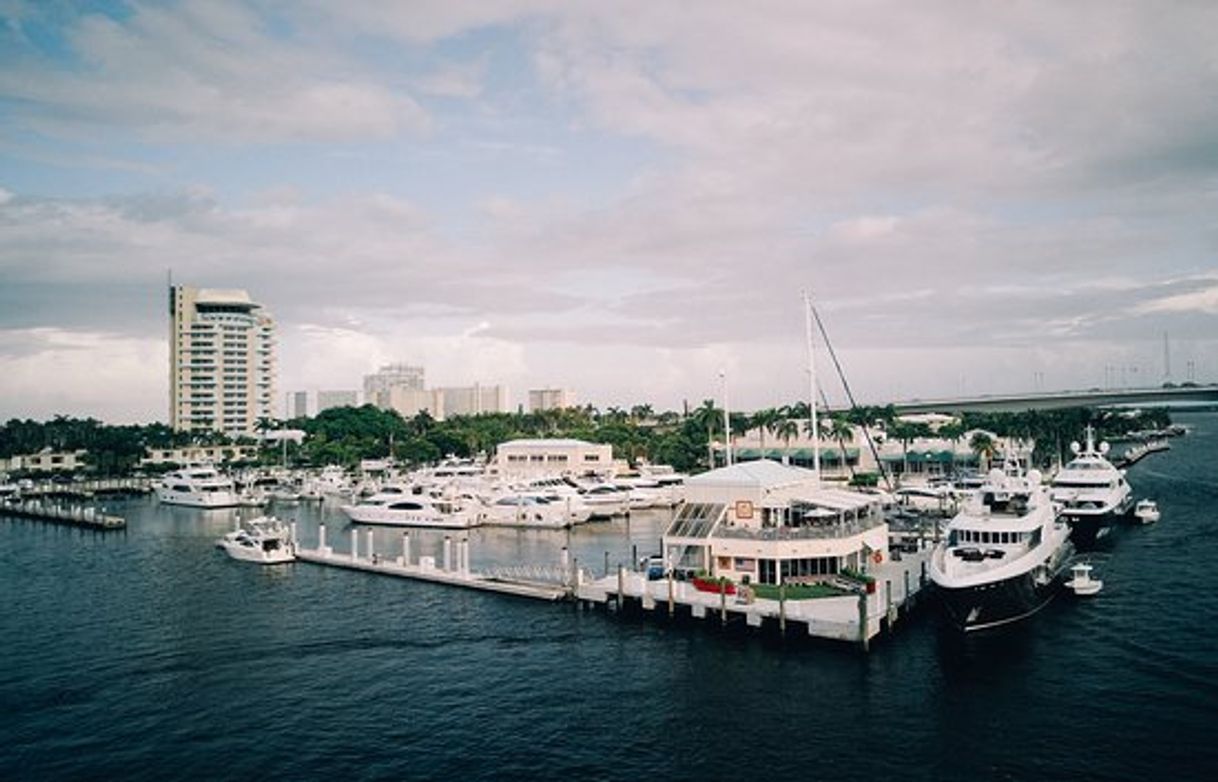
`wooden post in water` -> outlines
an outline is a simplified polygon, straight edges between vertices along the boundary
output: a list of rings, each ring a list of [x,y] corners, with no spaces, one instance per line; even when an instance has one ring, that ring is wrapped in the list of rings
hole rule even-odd
[[[907,612],[911,605],[910,594],[910,573],[908,569],[903,569],[904,585],[903,603],[906,607]]]
[[[667,574],[668,588],[668,613],[670,620],[674,615],[675,611],[674,596],[674,577],[672,569],[670,567]]]
[[[606,550],[604,553],[604,575],[607,576],[609,571],[609,552]]]
[[[320,523],[318,526],[318,551],[323,555],[327,554],[326,539],[326,527],[324,523]]]
[[[443,558],[442,562],[444,571],[447,572],[452,569],[452,541],[451,536],[446,535],[443,542]]]
[[[366,555],[369,561],[374,562],[376,561],[376,557],[374,549],[374,531],[370,527],[366,532]]]
[[[620,614],[624,604],[624,590],[625,568],[620,563],[618,568],[617,589],[617,608]]]
[[[409,567],[411,563],[411,541],[409,532],[403,532],[402,537],[402,565],[405,567]]]
[[[352,561],[358,560],[358,551],[359,547],[358,536],[358,529],[353,527],[351,531],[351,550],[350,554]]]
[[[868,619],[867,594],[865,590],[859,594],[858,604],[859,626],[859,638],[860,644],[864,652],[869,652]]]
[[[779,624],[780,634],[785,638],[786,632],[785,592],[785,580],[780,582],[779,589]]]
[[[720,590],[721,604],[720,608],[721,618],[721,626],[726,626],[727,617],[726,614],[726,581],[721,578],[720,581]]]

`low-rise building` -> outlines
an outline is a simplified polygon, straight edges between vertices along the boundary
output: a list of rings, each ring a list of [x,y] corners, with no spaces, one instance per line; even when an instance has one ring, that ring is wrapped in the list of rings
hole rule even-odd
[[[85,467],[84,457],[87,452],[84,448],[71,451],[53,451],[49,447],[35,454],[15,455],[7,459],[0,458],[0,471],[17,472],[57,472],[62,471],[69,472]]]
[[[243,445],[198,445],[173,448],[148,448],[145,455],[140,462],[141,466],[163,465],[168,464],[185,465],[189,464],[237,462],[257,460],[259,453],[259,446],[242,444]]]
[[[498,474],[508,478],[516,478],[560,474],[587,474],[594,473],[611,474],[614,468],[612,446],[573,439],[560,438],[556,439],[521,439],[504,442],[497,447],[495,465]]]

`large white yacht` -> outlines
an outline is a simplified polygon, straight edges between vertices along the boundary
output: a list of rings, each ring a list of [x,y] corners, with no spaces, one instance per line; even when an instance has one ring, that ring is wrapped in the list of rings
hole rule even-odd
[[[535,492],[521,492],[514,494],[506,494],[490,502],[478,511],[478,516],[483,524],[494,526],[510,526],[526,528],[560,529],[587,521],[592,509],[577,498],[567,498]]]
[[[933,551],[929,568],[931,579],[937,586],[950,621],[960,630],[971,631],[999,626],[1020,620],[1038,611],[1053,597],[1074,550],[1068,525],[1062,520],[1038,471],[1033,470],[1024,475],[1016,462],[1009,462],[1001,469],[992,469],[985,483],[966,500],[947,528],[947,537]]]
[[[220,508],[235,507],[240,503],[232,480],[220,474],[215,468],[207,466],[181,468],[166,474],[155,487],[158,499],[163,503],[203,508]]]
[[[416,493],[396,487],[387,487],[387,489],[364,499],[353,505],[343,505],[340,509],[352,522],[374,525],[460,529],[476,526],[480,523],[477,515],[467,510],[463,502],[452,499],[436,499],[422,493]]]
[[[1085,547],[1095,542],[1116,518],[1127,515],[1133,503],[1132,491],[1122,472],[1106,458],[1109,448],[1108,443],[1102,442],[1096,448],[1093,427],[1087,426],[1085,433],[1085,445],[1081,447],[1077,442],[1071,443],[1071,449],[1075,456],[1053,479],[1051,493],[1052,499],[1063,507],[1063,513],[1072,530],[1072,537],[1077,545]]]

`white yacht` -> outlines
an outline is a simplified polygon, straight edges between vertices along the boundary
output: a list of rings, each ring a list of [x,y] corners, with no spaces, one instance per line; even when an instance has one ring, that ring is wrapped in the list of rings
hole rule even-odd
[[[1087,426],[1085,444],[1082,448],[1077,442],[1071,443],[1071,450],[1076,456],[1057,474],[1052,483],[1051,498],[1062,506],[1062,512],[1072,530],[1072,537],[1076,544],[1083,547],[1089,546],[1105,533],[1114,520],[1128,514],[1133,502],[1132,491],[1123,473],[1106,458],[1109,448],[1108,443],[1102,442],[1096,448],[1093,427]]]
[[[480,523],[477,515],[467,510],[464,504],[458,500],[434,499],[427,495],[404,490],[399,487],[387,487],[387,489],[364,499],[353,505],[343,505],[340,509],[352,522],[374,525],[460,529],[476,526]]]
[[[205,466],[184,468],[165,474],[155,488],[158,499],[163,503],[203,508],[224,508],[238,506],[239,500],[232,480],[222,475],[214,468]]]
[[[479,510],[478,517],[482,524],[494,526],[508,526],[528,528],[562,529],[587,520],[592,510],[585,505],[579,510],[573,510],[572,500],[533,492],[523,492],[516,494],[508,494],[494,500]]]
[[[223,549],[231,558],[263,564],[276,564],[293,561],[295,557],[295,546],[291,539],[290,528],[275,517],[260,517],[243,523],[239,528],[227,534],[217,542],[217,547]]]
[[[597,484],[580,490],[581,497],[586,504],[592,508],[591,518],[605,519],[628,513],[631,509],[631,499],[629,490],[612,484]]]
[[[1017,463],[1009,462],[1004,468],[991,470],[987,481],[961,505],[961,509],[948,525],[946,538],[933,550],[929,568],[931,579],[937,586],[950,621],[960,630],[973,631],[1011,623],[1035,613],[1053,597],[1074,550],[1068,525],[1062,520],[1038,471],[1033,470],[1023,475]]]

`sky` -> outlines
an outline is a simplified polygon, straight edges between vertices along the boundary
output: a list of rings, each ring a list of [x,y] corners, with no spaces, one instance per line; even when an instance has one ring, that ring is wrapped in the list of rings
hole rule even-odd
[[[424,364],[430,386],[501,382],[522,402],[529,387],[568,387],[590,404],[674,409],[722,394],[722,371],[733,408],[758,409],[808,397],[802,290],[810,292],[857,397],[873,401],[1159,383],[1170,380],[1218,381],[1218,8],[1203,2],[719,2],[524,0],[100,2],[0,0],[0,419],[68,414],[139,423],[168,418],[167,283],[248,290],[279,322],[280,391],[359,388],[362,376],[391,361]],[[820,344],[817,370],[831,401],[843,396]]]

